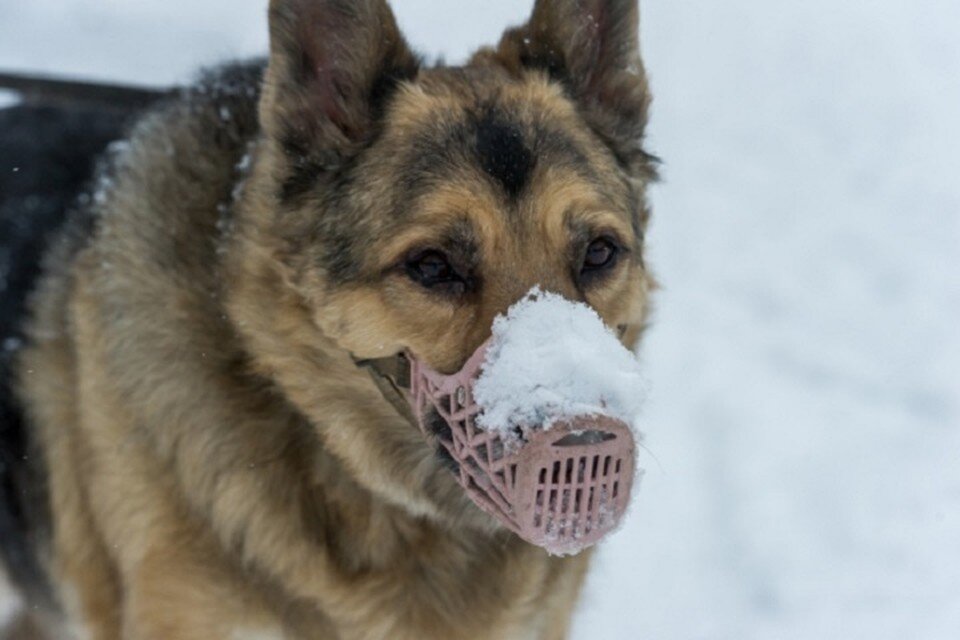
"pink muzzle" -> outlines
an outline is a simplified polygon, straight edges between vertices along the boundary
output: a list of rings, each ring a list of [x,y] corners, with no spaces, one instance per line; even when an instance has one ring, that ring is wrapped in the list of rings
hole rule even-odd
[[[437,372],[411,356],[411,388],[409,400],[420,428],[427,437],[436,438],[455,463],[457,479],[474,503],[522,538],[559,556],[576,553],[600,540],[617,526],[627,507],[635,474],[635,441],[628,424],[604,415],[585,415],[553,422],[549,425],[528,425],[509,435],[482,429],[474,423],[481,409],[473,399],[473,385],[481,372],[487,345],[481,346],[458,373],[449,376]]]

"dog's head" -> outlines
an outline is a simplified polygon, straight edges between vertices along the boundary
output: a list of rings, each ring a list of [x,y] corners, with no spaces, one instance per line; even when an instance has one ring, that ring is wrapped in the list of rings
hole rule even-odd
[[[535,285],[589,305],[633,347],[644,325],[652,282],[643,261],[647,208],[644,191],[654,174],[653,160],[642,147],[649,97],[638,50],[638,0],[538,0],[527,25],[507,31],[497,47],[478,51],[465,67],[428,67],[409,49],[385,0],[272,0],[270,10],[271,52],[261,110],[270,173],[266,196],[272,204],[262,227],[270,235],[289,282],[324,335],[355,358],[379,358],[407,350],[438,371],[454,372],[490,334],[492,321]]]

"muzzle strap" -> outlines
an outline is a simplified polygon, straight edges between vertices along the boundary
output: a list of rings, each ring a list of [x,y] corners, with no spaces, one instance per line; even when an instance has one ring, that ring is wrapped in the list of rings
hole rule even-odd
[[[406,356],[402,353],[391,357],[375,359],[355,360],[356,366],[366,369],[383,396],[393,407],[413,425],[417,427],[417,420],[411,409],[409,395],[411,386],[410,369],[410,363]]]

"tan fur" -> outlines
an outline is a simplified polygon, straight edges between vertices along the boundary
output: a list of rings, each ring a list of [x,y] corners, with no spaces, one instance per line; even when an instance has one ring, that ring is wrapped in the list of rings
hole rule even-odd
[[[468,70],[424,69],[399,84],[380,123],[360,92],[345,91],[334,105],[294,83],[283,22],[310,2],[274,0],[271,64],[260,104],[242,88],[213,84],[147,116],[112,162],[111,182],[100,194],[95,232],[89,241],[61,243],[35,298],[30,346],[20,360],[20,384],[49,475],[53,537],[45,556],[65,614],[55,637],[80,624],[94,640],[309,639],[564,639],[591,553],[555,559],[501,529],[466,498],[422,434],[389,404],[355,358],[382,357],[408,348],[437,368],[453,371],[488,336],[492,320],[536,284],[590,304],[633,345],[643,329],[652,281],[642,261],[643,189],[652,174],[644,160],[619,155],[638,152],[643,125],[627,134],[605,97],[583,107],[596,78],[573,98],[539,69],[520,70],[509,45],[478,55]],[[391,218],[381,209],[394,198],[403,152],[417,133],[435,122],[456,123],[484,95],[526,127],[546,123],[566,134],[597,177],[589,181],[568,165],[538,162],[521,199],[509,205],[481,174],[465,165],[420,195],[410,216]],[[370,144],[351,171],[365,180],[344,206],[357,213],[341,224],[363,248],[356,279],[338,283],[311,239],[325,203],[321,189],[278,205],[278,185],[292,169],[282,141],[291,123],[320,109],[331,118],[298,128],[315,149],[327,143],[334,155],[311,157],[326,174]],[[459,304],[429,293],[393,268],[413,246],[432,241],[438,229],[463,217],[482,241],[483,291]],[[613,232],[632,246],[628,259],[599,285],[583,288],[569,276],[572,224]],[[311,14],[322,25],[374,43],[382,28],[389,37],[361,66],[396,57],[405,70],[413,64],[385,3],[362,0],[349,20]],[[634,67],[638,106],[623,118],[646,117],[646,82]],[[373,76],[365,69],[342,77],[362,88]],[[250,171],[235,168],[247,152],[253,153]],[[376,126],[376,140],[352,137]],[[233,112],[228,123],[217,117],[225,103]],[[231,209],[229,230],[219,219],[225,206]],[[544,20],[551,3],[543,0],[536,15]],[[356,31],[366,11],[377,20]],[[615,150],[602,136],[621,136]],[[593,0],[619,8],[620,0]]]

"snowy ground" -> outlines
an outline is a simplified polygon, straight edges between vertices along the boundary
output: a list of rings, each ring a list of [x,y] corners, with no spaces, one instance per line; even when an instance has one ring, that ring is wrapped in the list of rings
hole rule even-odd
[[[665,182],[656,188],[651,260],[664,283],[656,324],[642,353],[653,391],[642,426],[648,435],[647,475],[625,528],[600,551],[576,624],[576,639],[952,639],[960,637],[960,223],[960,4],[955,0],[845,0],[686,2],[647,0],[644,4],[644,49],[656,95],[650,146],[665,159]],[[201,0],[176,7],[161,0],[0,0],[0,68],[44,70],[147,83],[182,81],[196,64],[258,52],[264,47],[263,0]],[[528,12],[529,0],[394,0],[401,22],[420,49],[455,60]]]

